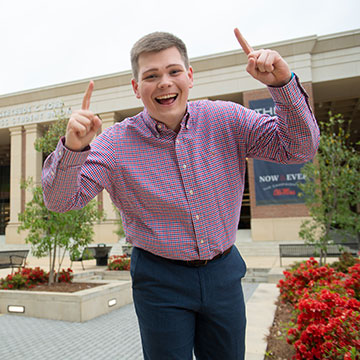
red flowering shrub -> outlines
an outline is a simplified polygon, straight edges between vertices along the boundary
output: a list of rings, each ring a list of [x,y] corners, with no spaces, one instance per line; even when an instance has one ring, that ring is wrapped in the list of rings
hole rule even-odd
[[[340,359],[344,359],[345,354],[353,349],[360,352],[360,302],[355,299],[340,295],[327,289],[324,289],[319,292],[305,294],[304,298],[300,300],[297,306],[298,313],[297,320],[297,326],[289,330],[288,335],[288,342],[294,345],[297,352],[296,359]]]
[[[305,293],[315,287],[328,286],[331,282],[341,279],[344,274],[335,272],[335,270],[327,265],[323,266],[319,266],[319,263],[313,258],[310,259],[297,265],[290,270],[284,272],[285,280],[280,280],[278,286],[280,289],[280,299],[284,302],[288,302],[295,305],[302,297]]]
[[[337,272],[328,266],[319,267],[317,262],[312,258],[307,261],[296,266],[288,271],[284,271],[285,279],[280,281],[278,285],[280,289],[280,299],[284,302],[288,302],[294,305],[295,326],[289,329],[287,339],[288,343],[293,344],[296,350],[295,360],[318,360],[322,359],[347,360],[360,360],[360,264],[358,263],[348,268],[347,273]]]
[[[347,276],[344,280],[344,285],[346,289],[349,289],[353,291],[353,296],[358,300],[360,300],[360,263],[358,263],[348,269],[348,273]]]
[[[108,266],[108,270],[130,270],[130,262],[131,260],[129,256],[125,254],[123,255],[115,255],[110,257],[109,260]]]
[[[4,278],[0,279],[0,289],[10,289],[14,290],[17,289],[21,289],[32,288],[39,284],[48,283],[49,273],[43,270],[38,267],[34,268],[23,268],[19,270],[13,274],[8,275]],[[72,282],[72,269],[62,270],[59,274],[59,282]]]
[[[67,283],[71,283],[73,278],[72,269],[68,268],[67,270],[63,269],[59,272],[58,281],[60,283],[62,282]]]
[[[20,274],[16,273],[12,275],[8,275],[5,279],[1,279],[0,282],[0,289],[13,289],[11,290],[21,289],[25,287],[26,287],[26,282],[27,280]]]
[[[355,265],[356,264],[360,264],[360,258],[357,258],[350,253],[346,252],[344,252],[339,256],[339,260],[330,264],[331,267],[335,269],[335,271],[340,272],[347,273],[349,268]],[[360,257],[360,252],[359,255]]]

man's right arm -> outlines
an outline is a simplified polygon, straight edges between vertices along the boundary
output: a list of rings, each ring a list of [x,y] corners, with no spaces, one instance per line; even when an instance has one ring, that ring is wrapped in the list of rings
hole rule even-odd
[[[81,168],[85,161],[90,151],[74,152],[68,149],[64,146],[65,138],[61,138],[54,152],[48,156],[44,164],[42,174],[42,186],[45,205],[49,210],[57,212],[65,212],[72,209],[79,209],[86,205],[88,201],[86,200],[81,201],[78,191],[81,175]]]
[[[90,149],[89,145],[101,127],[101,120],[89,110],[90,100],[95,83],[91,81],[84,96],[81,109],[72,113],[68,123],[65,137],[59,141],[56,150],[45,160],[42,176],[42,184],[45,204],[50,210],[58,212],[64,212],[73,209],[78,209],[84,206],[95,196],[102,190],[106,181],[102,178],[92,178],[82,175],[81,172],[85,162],[90,165],[101,168],[101,149],[93,154],[88,160]],[[106,145],[103,150],[106,151]]]

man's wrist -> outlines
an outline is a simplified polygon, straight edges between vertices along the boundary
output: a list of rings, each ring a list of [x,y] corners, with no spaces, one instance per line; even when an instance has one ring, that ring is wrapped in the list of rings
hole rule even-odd
[[[275,85],[270,85],[270,87],[281,87],[285,86],[293,79],[294,75],[293,71],[292,73],[291,71],[290,75],[285,81]]]
[[[88,145],[81,149],[74,149],[70,147],[66,144],[66,137],[64,137],[62,138],[63,146],[68,150],[74,152],[81,152],[90,150],[90,146]]]

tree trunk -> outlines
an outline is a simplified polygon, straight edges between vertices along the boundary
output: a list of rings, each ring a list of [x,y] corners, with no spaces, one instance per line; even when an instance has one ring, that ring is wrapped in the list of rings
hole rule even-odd
[[[49,280],[48,284],[50,285],[54,283],[54,273],[56,257],[56,252],[57,244],[55,240],[54,245],[54,249],[51,263],[49,275]]]
[[[60,256],[60,248],[59,251],[59,260],[58,269],[55,281],[58,282],[58,280],[61,268],[65,255],[66,251],[68,250],[68,246],[66,246],[63,252],[63,254],[64,255]]]

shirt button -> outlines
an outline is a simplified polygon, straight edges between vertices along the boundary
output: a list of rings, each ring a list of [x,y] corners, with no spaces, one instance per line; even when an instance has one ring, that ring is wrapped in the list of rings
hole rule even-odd
[[[190,190],[189,193],[191,195],[193,195],[193,190]]]
[[[162,129],[162,124],[159,124],[157,125],[158,129]]]
[[[63,155],[62,154],[62,151],[59,151],[59,156]]]
[[[186,169],[187,167],[187,165],[185,163],[183,166],[183,169]]]
[[[177,139],[176,142],[178,144],[181,142]]]
[[[187,124],[186,127],[188,130],[190,126]]]
[[[204,242],[204,240],[201,240],[200,243],[203,244]]]
[[[199,216],[199,215],[196,215],[195,217],[198,221],[200,217]]]

